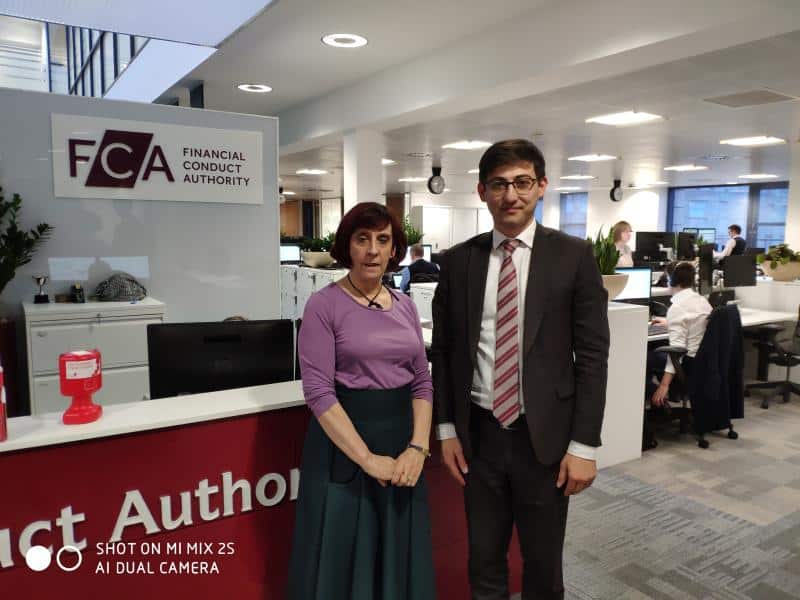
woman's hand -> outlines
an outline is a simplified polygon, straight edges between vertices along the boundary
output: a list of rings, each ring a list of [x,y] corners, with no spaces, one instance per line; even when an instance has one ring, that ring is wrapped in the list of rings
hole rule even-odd
[[[393,485],[413,487],[416,485],[422,471],[425,457],[422,453],[415,449],[408,448],[396,459],[394,471],[391,481]]]
[[[396,460],[388,456],[373,454],[371,452],[361,466],[365,473],[374,478],[383,486],[385,487],[388,481],[393,479],[393,476],[396,471]]]
[[[653,317],[650,322],[654,325],[665,326],[667,326],[667,319],[663,317]]]

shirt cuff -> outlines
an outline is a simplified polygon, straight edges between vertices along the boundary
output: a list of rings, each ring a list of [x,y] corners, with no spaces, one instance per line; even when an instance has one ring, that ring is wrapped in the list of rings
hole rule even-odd
[[[457,435],[454,423],[443,423],[438,425],[437,426],[437,440],[441,441],[443,440],[455,438],[457,437]]]
[[[596,461],[597,448],[580,443],[576,441],[571,441],[567,449],[567,453],[582,459]]]

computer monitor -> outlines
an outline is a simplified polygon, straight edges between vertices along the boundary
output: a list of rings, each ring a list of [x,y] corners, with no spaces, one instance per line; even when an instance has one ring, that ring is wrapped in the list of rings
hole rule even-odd
[[[428,244],[423,244],[423,257],[425,261],[431,262],[432,250],[432,245]],[[411,256],[411,248],[410,245],[407,249],[406,255],[402,262],[400,262],[400,266],[406,266],[410,265],[412,261]]]
[[[147,326],[150,395],[153,399],[289,381],[293,379],[293,325],[291,320],[255,320],[219,322],[152,324]]]
[[[756,286],[756,263],[754,255],[733,255],[725,258],[723,265],[723,275],[725,287]]]
[[[687,233],[691,233],[696,235],[699,233],[699,229],[697,228],[684,227],[681,232]]]
[[[766,252],[766,248],[754,247],[746,247],[744,251],[745,256],[746,255],[751,255],[756,256],[760,254],[765,254]]]
[[[301,262],[300,245],[296,244],[280,244],[280,264],[292,264]]]
[[[401,288],[402,280],[402,274],[400,273],[394,273],[392,276],[393,287],[396,289],[400,289]]]
[[[648,257],[658,257],[662,248],[675,248],[675,234],[671,232],[636,232],[636,251],[641,256]]]
[[[713,259],[714,244],[708,243],[699,246],[699,259],[698,263],[699,273],[699,293],[705,296],[709,295],[712,291],[713,283],[714,257]]]
[[[651,294],[651,269],[648,267],[636,267],[632,268],[619,268],[614,271],[619,274],[628,274],[628,279],[625,287],[622,291],[614,300],[632,300],[649,301]]]
[[[678,233],[678,241],[677,254],[679,260],[693,260],[695,257],[695,245],[697,236],[695,233],[685,232],[686,231]]]

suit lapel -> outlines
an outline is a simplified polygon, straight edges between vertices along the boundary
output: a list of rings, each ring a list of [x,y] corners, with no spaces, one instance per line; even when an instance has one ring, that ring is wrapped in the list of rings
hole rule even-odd
[[[488,232],[476,238],[470,248],[467,267],[467,318],[469,349],[469,355],[474,367],[476,360],[480,331],[488,268],[492,237],[492,233]]]
[[[524,325],[523,356],[527,356],[531,350],[543,317],[556,258],[552,245],[551,230],[540,225],[537,225],[529,268],[526,291]]]

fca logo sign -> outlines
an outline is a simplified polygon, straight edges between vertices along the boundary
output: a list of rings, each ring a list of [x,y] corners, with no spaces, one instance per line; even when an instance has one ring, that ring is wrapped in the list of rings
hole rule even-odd
[[[138,178],[143,165],[142,180],[147,182],[153,172],[162,172],[169,182],[174,182],[174,178],[160,145],[154,145],[148,158],[148,151],[154,134],[149,133],[112,130],[106,130],[95,155],[85,185],[89,187],[102,187],[133,188]],[[68,139],[70,177],[77,177],[77,162],[89,163],[91,156],[78,154],[79,146],[95,146],[96,140]]]

